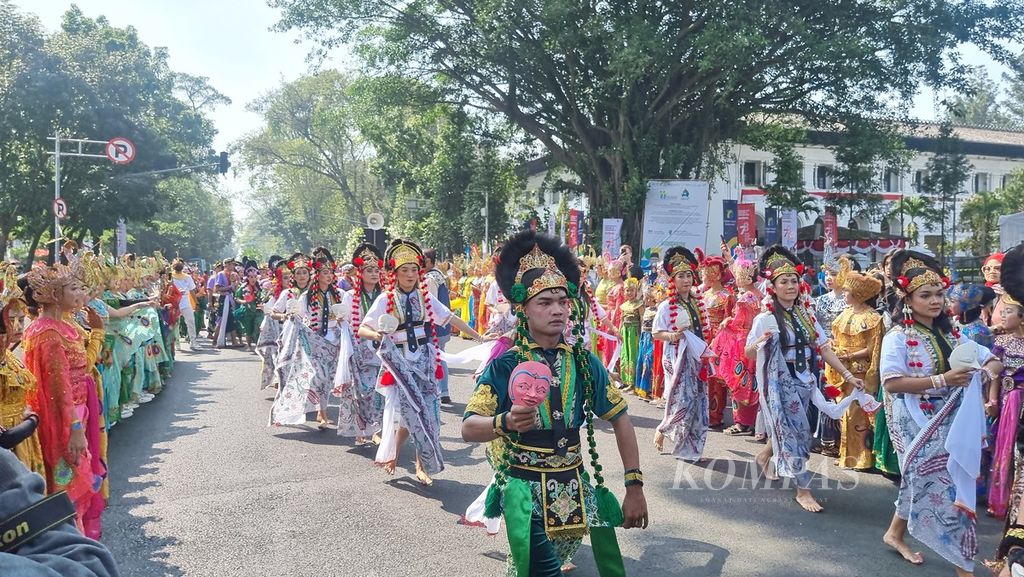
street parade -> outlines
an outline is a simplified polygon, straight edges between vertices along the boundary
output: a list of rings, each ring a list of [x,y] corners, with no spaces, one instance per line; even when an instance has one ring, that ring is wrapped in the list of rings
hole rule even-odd
[[[396,5],[367,0],[255,0],[245,14],[214,6],[201,24],[182,16],[191,8],[144,1],[118,12],[98,0],[55,6],[0,0],[0,207],[0,344],[0,576],[446,575],[528,577],[658,575],[1024,575],[1024,54],[1024,8],[1016,3],[854,2],[837,6],[727,2],[719,7],[515,2]],[[188,55],[200,38],[242,50],[215,62]],[[919,28],[889,26],[911,18]]]

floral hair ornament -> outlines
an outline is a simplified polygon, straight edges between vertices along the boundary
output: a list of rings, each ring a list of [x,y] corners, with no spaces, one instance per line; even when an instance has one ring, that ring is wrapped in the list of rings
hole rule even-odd
[[[511,289],[511,300],[519,305],[524,303],[543,291],[555,288],[565,289],[571,295],[578,290],[574,285],[571,291],[568,280],[558,267],[554,257],[542,251],[539,246],[535,244],[532,250],[520,259],[518,271],[515,277],[515,283]],[[542,274],[538,277],[528,286],[522,284],[522,279],[527,272],[538,269],[543,270]]]

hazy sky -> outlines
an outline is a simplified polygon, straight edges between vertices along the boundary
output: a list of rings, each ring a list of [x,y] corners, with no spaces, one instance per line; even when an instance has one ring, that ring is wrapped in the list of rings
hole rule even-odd
[[[260,117],[245,110],[247,104],[286,80],[292,80],[309,69],[305,59],[311,47],[307,44],[296,44],[297,33],[276,33],[268,29],[278,21],[278,12],[268,7],[265,0],[135,0],[128,2],[111,2],[107,0],[13,0],[22,10],[37,14],[46,28],[54,31],[59,27],[62,15],[74,2],[90,17],[104,15],[117,27],[135,26],[146,45],[168,47],[172,70],[209,77],[211,84],[232,99],[232,105],[218,108],[211,115],[219,132],[214,146],[220,150],[246,133],[260,127]],[[933,94],[923,94],[915,100],[914,114],[923,120],[936,117]],[[998,79],[1001,70],[993,66],[990,60],[978,51],[967,50],[967,62],[989,66],[992,77]],[[223,183],[225,190],[234,191],[244,190],[246,182],[229,176]],[[346,66],[346,61],[335,58],[335,66]],[[236,214],[242,208],[235,202]]]

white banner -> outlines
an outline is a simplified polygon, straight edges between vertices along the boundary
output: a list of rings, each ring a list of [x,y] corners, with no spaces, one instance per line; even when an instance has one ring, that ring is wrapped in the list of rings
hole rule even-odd
[[[783,209],[780,214],[781,232],[781,244],[788,249],[793,249],[796,245],[797,241],[798,225],[797,211],[792,209]]]
[[[555,214],[550,214],[548,220],[548,234],[554,236],[556,233],[556,218]]]
[[[648,186],[644,215],[642,245],[642,258],[649,258],[651,248],[659,248],[663,256],[667,248],[680,245],[691,249],[704,246],[708,221],[709,183],[705,181],[681,180],[650,180]]]
[[[623,223],[623,219],[613,218],[603,218],[602,249],[602,254],[610,254],[614,257],[618,255],[621,244],[621,231]]]
[[[119,219],[117,224],[116,233],[116,254],[118,258],[127,253],[127,236],[126,223],[123,219]]]

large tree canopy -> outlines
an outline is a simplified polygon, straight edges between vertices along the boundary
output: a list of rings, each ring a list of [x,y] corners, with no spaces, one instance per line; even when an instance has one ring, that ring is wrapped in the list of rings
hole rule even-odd
[[[127,220],[131,231],[170,251],[181,236],[159,234],[161,216],[195,228],[191,234],[204,250],[223,250],[231,229],[231,216],[213,206],[224,202],[214,196],[211,177],[198,176],[195,184],[204,188],[203,194],[193,194],[189,205],[201,208],[202,218],[189,223],[184,214],[167,216],[168,211],[180,206],[175,185],[161,186],[161,177],[129,178],[129,174],[203,163],[216,131],[206,114],[211,107],[228,101],[202,78],[171,71],[166,50],[148,47],[133,28],[114,28],[104,17],[88,18],[75,6],[64,15],[60,31],[47,34],[34,17],[17,11],[9,1],[0,0],[0,171],[0,202],[6,209],[0,213],[0,247],[13,235],[36,243],[52,229],[51,205],[54,182],[53,159],[45,153],[53,150],[52,135],[101,140],[123,135],[133,141],[138,151],[133,164],[118,167],[100,159],[66,157],[62,160],[61,191],[70,208],[63,234],[78,239],[97,238],[114,227],[121,216]],[[216,231],[209,229],[211,216],[217,216]]]
[[[647,178],[709,177],[708,155],[721,141],[737,138],[756,113],[799,115],[811,120],[841,120],[850,116],[900,114],[921,83],[940,88],[962,88],[967,72],[958,52],[962,43],[974,43],[1002,62],[1012,57],[1005,47],[1022,38],[1022,6],[1013,0],[803,2],[799,0],[701,2],[538,0],[429,0],[395,3],[384,0],[270,0],[271,5],[284,9],[280,29],[300,28],[328,49],[340,43],[354,43],[371,70],[413,75],[441,83],[472,105],[501,113],[539,142],[580,180],[561,184],[584,191],[597,215],[626,215],[628,231],[637,231]]]

